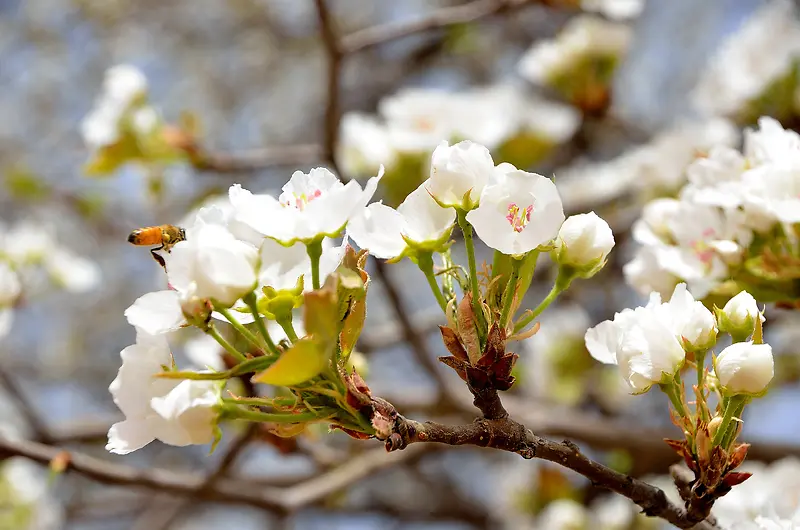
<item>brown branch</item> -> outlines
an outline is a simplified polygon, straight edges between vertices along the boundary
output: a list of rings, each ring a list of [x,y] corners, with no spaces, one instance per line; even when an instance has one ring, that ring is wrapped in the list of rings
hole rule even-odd
[[[383,469],[413,460],[435,449],[434,446],[419,445],[412,451],[387,455],[383,449],[370,450],[351,458],[338,467],[289,488],[278,488],[244,480],[220,477],[209,488],[204,487],[208,477],[198,473],[191,473],[152,468],[141,469],[106,461],[76,452],[71,452],[65,472],[76,473],[103,484],[142,488],[166,494],[224,503],[245,504],[281,514],[288,513],[317,502]],[[47,466],[53,458],[62,454],[64,449],[26,440],[11,440],[0,436],[0,458],[20,456]]]
[[[307,145],[297,145],[275,146],[254,149],[238,152],[228,153],[205,151],[200,147],[195,155],[193,163],[196,170],[223,173],[252,172],[270,167],[291,166],[310,164],[320,161],[323,157],[323,151],[321,147],[313,144]]]
[[[586,457],[575,444],[569,441],[558,443],[539,437],[523,425],[509,418],[497,419],[480,419],[468,425],[448,426],[433,422],[422,423],[397,415],[394,432],[386,441],[387,450],[392,451],[403,449],[414,443],[437,443],[449,445],[469,445],[492,448],[519,454],[525,459],[538,458],[553,462],[573,470],[587,478],[596,486],[611,490],[628,498],[641,507],[646,515],[661,518],[680,528],[695,528],[707,530],[718,528],[706,519],[710,512],[710,504],[705,512],[684,509],[671,503],[663,491],[647,483],[616,471]]]
[[[37,413],[33,404],[18,387],[12,376],[4,369],[0,367],[0,386],[2,386],[15,404],[17,409],[23,417],[33,433],[36,441],[44,443],[52,443],[54,439],[47,424]]]
[[[396,22],[371,27],[360,30],[343,37],[340,42],[342,51],[347,54],[353,54],[390,42],[428,31],[444,29],[450,26],[474,22],[487,17],[504,13],[509,13],[520,8],[534,4],[549,5],[563,4],[568,6],[570,2],[566,0],[477,0],[462,5],[438,9],[426,16],[416,20]]]
[[[338,140],[340,116],[340,81],[342,62],[344,54],[340,46],[332,17],[325,0],[314,0],[322,39],[327,57],[327,100],[324,119],[323,156],[332,166],[336,173],[340,174],[335,157]]]

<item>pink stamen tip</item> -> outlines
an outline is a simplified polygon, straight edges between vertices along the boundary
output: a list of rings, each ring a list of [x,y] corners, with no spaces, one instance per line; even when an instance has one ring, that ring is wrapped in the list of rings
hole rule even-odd
[[[523,209],[521,209],[514,203],[510,203],[507,210],[508,212],[506,219],[514,230],[519,233],[523,230],[530,220],[533,208],[532,204]]]

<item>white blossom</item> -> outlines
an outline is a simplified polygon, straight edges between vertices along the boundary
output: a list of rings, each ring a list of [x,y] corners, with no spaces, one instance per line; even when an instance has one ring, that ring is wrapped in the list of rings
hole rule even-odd
[[[283,187],[281,196],[277,199],[270,195],[254,195],[237,184],[230,188],[229,197],[235,211],[234,218],[262,234],[286,244],[291,244],[297,241],[309,241],[323,236],[336,237],[352,217],[359,215],[372,197],[383,174],[382,166],[377,176],[369,179],[364,189],[354,180],[344,184],[335,175],[325,168],[314,168],[307,174],[297,170]]]
[[[608,56],[616,57],[624,54],[629,45],[632,34],[631,28],[624,24],[610,21],[591,15],[582,15],[572,18],[560,32],[555,39],[540,41],[535,44],[524,54],[518,66],[521,75],[536,84],[547,85],[554,79],[569,72],[587,57]]]
[[[596,266],[605,260],[615,243],[612,231],[608,224],[594,212],[571,216],[564,221],[555,240],[555,251],[559,263],[579,267]]]
[[[623,377],[634,393],[645,393],[652,385],[670,381],[685,362],[684,344],[693,346],[708,347],[713,344],[716,333],[715,321],[712,314],[687,292],[685,284],[678,284],[669,302],[662,303],[660,295],[652,292],[647,306],[624,310],[615,314],[613,320],[607,320],[588,330],[585,336],[586,346],[592,356],[599,361],[608,364],[617,364]]]
[[[258,250],[250,244],[236,239],[226,227],[222,216],[222,212],[212,207],[200,211],[193,226],[186,229],[187,239],[176,244],[166,258],[168,280],[173,288],[183,294],[191,292],[196,297],[202,299],[212,299],[228,306],[256,287],[256,268],[258,260]]]
[[[681,280],[670,272],[662,268],[661,264],[665,258],[660,254],[669,254],[671,249],[663,247],[651,246],[645,246],[638,249],[633,260],[623,266],[623,272],[626,282],[632,286],[638,292],[644,294],[655,292],[662,296],[667,296]]]
[[[714,364],[715,374],[726,391],[733,394],[759,394],[766,389],[774,374],[774,364],[771,345],[767,344],[755,344],[751,341],[735,343],[724,349],[716,358]]]
[[[695,106],[702,111],[711,114],[733,115],[743,109],[747,103],[761,95],[773,82],[790,73],[792,64],[800,50],[800,24],[797,20],[796,9],[789,0],[777,0],[766,3],[747,20],[739,30],[726,40],[706,68],[692,95]]]
[[[395,163],[397,156],[397,151],[390,141],[389,135],[385,126],[374,117],[353,112],[344,114],[341,120],[337,159],[344,173],[357,176],[376,173],[382,165],[392,167]]]
[[[445,141],[440,144],[434,151],[432,155],[430,177],[426,182],[425,187],[432,197],[441,205],[445,207],[463,207],[465,198],[471,203],[477,202],[481,196],[483,189],[489,182],[495,171],[494,163],[488,149],[482,145],[469,141],[463,141],[451,146]]]
[[[66,290],[79,293],[86,292],[93,289],[99,285],[101,280],[101,272],[97,264],[92,260],[79,256],[68,250],[61,247],[55,247],[45,254],[43,263],[56,284],[63,286]]]
[[[21,293],[22,287],[17,274],[6,261],[0,261],[0,308],[12,305]]]
[[[118,65],[108,69],[105,75],[102,94],[97,100],[93,109],[84,119],[81,125],[81,130],[85,143],[90,147],[96,149],[113,144],[120,139],[120,122],[123,116],[132,106],[137,99],[146,95],[147,91],[147,80],[142,72],[130,65]],[[133,122],[136,127],[149,129],[154,124],[153,111],[145,109],[138,110],[145,114],[138,116],[134,115]]]
[[[419,245],[434,244],[449,236],[455,219],[454,209],[440,207],[427,191],[428,180],[406,197],[396,210],[380,203],[373,203],[365,209],[361,216],[355,218],[348,226],[348,235],[362,248],[369,249],[371,255],[384,259],[390,259],[402,255],[411,244]]]
[[[640,15],[644,7],[644,0],[581,0],[581,8],[587,11],[598,12],[614,20],[624,20],[634,18]]]
[[[753,333],[756,323],[756,319],[760,319],[762,323],[766,320],[759,310],[755,299],[749,292],[742,291],[727,302],[721,311],[721,328],[729,332],[739,332],[746,336],[748,336]]]
[[[480,206],[467,214],[467,219],[474,227],[476,232],[483,242],[492,248],[508,255],[524,254],[554,239],[565,219],[560,197],[554,183],[544,176],[501,165],[497,170],[494,182],[483,190],[480,199]]]
[[[138,330],[136,344],[127,347],[121,352],[122,364],[116,377],[109,388],[115,403],[125,416],[125,420],[114,424],[109,431],[106,449],[115,454],[127,454],[145,446],[156,438],[167,444],[180,446],[210,443],[213,439],[213,432],[216,415],[214,408],[218,401],[217,383],[210,381],[175,380],[153,377],[171,365],[172,360],[168,344],[163,335],[153,336]]]
[[[165,290],[148,293],[136,299],[134,303],[125,310],[124,314],[129,324],[146,332],[151,335],[157,335],[174,331],[188,325],[181,306],[180,293],[175,290]]]

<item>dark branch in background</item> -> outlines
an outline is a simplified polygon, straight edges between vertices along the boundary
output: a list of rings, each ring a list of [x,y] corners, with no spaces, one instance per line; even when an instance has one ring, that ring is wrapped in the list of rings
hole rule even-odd
[[[144,469],[113,463],[75,452],[71,452],[65,472],[74,472],[103,484],[143,488],[166,494],[224,503],[246,504],[278,513],[288,513],[322,500],[326,497],[387,467],[410,461],[434,450],[433,446],[418,445],[412,451],[387,455],[383,449],[369,450],[352,458],[338,467],[288,488],[279,488],[238,479],[219,477],[206,487],[208,477],[195,473],[180,472],[154,468]],[[55,457],[63,455],[64,449],[35,442],[10,440],[0,436],[0,459],[19,455],[47,466]]]
[[[534,4],[547,5],[569,5],[569,1],[549,0],[478,0],[462,5],[442,8],[433,11],[426,16],[415,20],[390,23],[367,28],[342,37],[339,45],[345,54],[354,54],[390,42],[428,31],[444,29],[450,26],[469,23],[494,15],[509,13],[517,9]]]
[[[342,62],[344,55],[340,46],[332,17],[325,0],[315,0],[317,14],[321,35],[327,58],[327,103],[325,108],[323,148],[323,156],[329,162],[336,173],[341,175],[336,162],[336,149],[338,141],[340,114],[339,102],[340,98],[340,82]]]
[[[54,438],[51,433],[45,421],[37,414],[34,406],[17,386],[17,384],[12,376],[4,369],[0,368],[0,385],[14,402],[17,409],[23,417],[32,431],[34,436],[34,440],[46,444],[54,442]]]
[[[271,167],[304,165],[319,161],[322,157],[322,148],[317,145],[312,144],[308,145],[298,145],[276,146],[230,153],[198,151],[194,165],[195,169],[202,171],[211,171],[220,173],[247,172],[255,171]]]

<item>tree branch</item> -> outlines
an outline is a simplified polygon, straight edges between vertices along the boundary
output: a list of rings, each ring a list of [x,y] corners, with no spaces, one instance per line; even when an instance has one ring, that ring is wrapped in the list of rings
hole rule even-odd
[[[253,172],[270,167],[303,165],[319,161],[323,156],[322,148],[317,144],[300,145],[273,146],[229,153],[205,151],[198,146],[193,164],[196,170],[222,173]]]
[[[593,485],[611,490],[628,498],[641,507],[646,515],[662,518],[680,528],[695,528],[707,530],[718,528],[711,522],[705,521],[710,513],[710,504],[707,512],[687,511],[671,503],[663,491],[647,483],[616,471],[586,457],[574,443],[566,440],[560,443],[541,438],[521,424],[509,418],[497,419],[480,419],[468,425],[448,426],[433,422],[422,423],[397,415],[394,432],[386,441],[387,451],[403,449],[414,443],[437,443],[449,445],[469,445],[492,448],[519,454],[525,459],[538,458],[556,463],[577,472],[590,480]]]
[[[325,0],[314,0],[322,39],[327,57],[327,101],[325,109],[323,147],[323,157],[330,163],[337,174],[341,174],[336,163],[335,154],[338,141],[340,114],[339,102],[340,98],[340,80],[342,61],[345,55],[340,46],[332,17]]]
[[[341,41],[341,49],[347,54],[354,54],[390,42],[428,31],[444,29],[450,26],[469,23],[494,15],[512,12],[520,8],[536,4],[545,5],[570,5],[568,0],[478,0],[461,5],[438,9],[426,16],[416,20],[396,22],[375,26],[360,30],[343,37]]]
[[[106,461],[76,452],[71,452],[65,472],[77,473],[103,484],[143,488],[160,493],[224,503],[245,504],[282,514],[288,513],[317,502],[383,469],[413,460],[436,449],[435,447],[420,444],[411,451],[387,455],[383,449],[374,449],[355,456],[333,469],[288,488],[268,486],[250,481],[221,477],[217,478],[211,486],[205,487],[208,477],[198,473],[187,473],[154,468],[141,469]],[[26,440],[11,440],[0,436],[0,458],[21,456],[47,466],[56,457],[64,453],[64,449]]]

